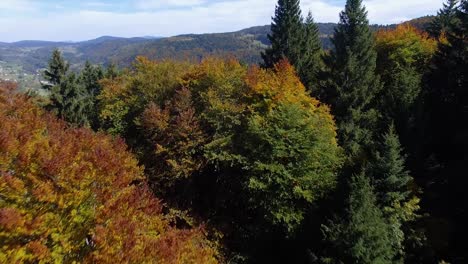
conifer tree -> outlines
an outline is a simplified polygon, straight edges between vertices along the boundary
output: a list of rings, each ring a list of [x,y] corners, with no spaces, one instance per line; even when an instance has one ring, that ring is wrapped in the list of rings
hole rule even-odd
[[[391,245],[391,233],[390,225],[385,219],[380,208],[378,207],[375,195],[369,179],[364,172],[352,177],[350,185],[350,195],[348,202],[346,213],[346,217],[342,220],[338,220],[324,227],[324,231],[327,238],[337,250],[337,255],[331,258],[339,258],[340,263],[379,264],[391,263],[396,254]]]
[[[323,66],[322,58],[321,57],[323,53],[322,48],[322,44],[320,38],[320,34],[319,29],[316,23],[315,23],[311,12],[309,12],[304,24],[304,36],[303,51],[301,59],[301,66],[298,72],[302,82],[309,90],[314,91],[318,86],[319,81],[318,74],[322,70]]]
[[[84,112],[92,128],[96,129],[99,127],[98,112],[98,104],[97,97],[100,93],[102,88],[99,82],[104,76],[104,72],[100,66],[94,66],[88,61],[87,61],[84,68],[81,73],[79,79],[80,84],[83,86],[85,94],[83,95],[87,98],[82,98],[88,102],[85,110],[84,108]]]
[[[450,25],[454,24],[456,19],[457,19],[456,14],[457,7],[460,0],[447,0],[447,2],[443,4],[443,8],[439,10],[438,14],[428,27],[427,30],[432,37],[438,38],[449,30]]]
[[[335,31],[332,41],[334,47],[330,53],[325,59],[328,69],[325,75],[327,80],[318,97],[332,106],[332,111],[336,118],[339,130],[339,140],[350,158],[363,156],[363,150],[372,143],[372,131],[375,126],[377,118],[376,112],[372,107],[375,97],[381,86],[379,79],[375,72],[376,68],[376,52],[374,48],[374,36],[370,29],[365,8],[362,4],[362,0],[348,0],[345,9],[340,15],[340,21]]]
[[[372,176],[375,187],[378,204],[383,211],[386,218],[391,224],[391,243],[395,251],[400,253],[394,262],[402,263],[404,255],[404,248],[403,244],[405,239],[404,229],[406,223],[416,220],[417,216],[416,212],[419,208],[419,200],[416,196],[410,197],[411,192],[410,185],[413,179],[410,175],[409,171],[405,169],[405,160],[406,156],[402,154],[403,150],[401,146],[393,124],[392,124],[387,133],[383,137],[382,142],[379,144],[375,159],[369,169],[367,173]]]
[[[90,95],[95,96],[99,94],[101,89],[101,87],[99,83],[99,80],[103,78],[104,74],[102,68],[99,66],[94,66],[88,61],[86,61],[84,68],[81,73],[80,76],[80,82],[83,84]]]
[[[69,65],[64,59],[61,52],[57,49],[55,49],[52,54],[52,56],[50,60],[49,59],[48,67],[45,71],[44,73],[44,77],[49,83],[44,85],[44,88],[49,90],[55,85],[60,85],[62,81],[65,77],[69,69]]]
[[[291,64],[295,66],[297,71],[300,71],[302,65],[300,62],[303,50],[302,48],[303,40],[303,24],[299,0],[279,0],[275,10],[275,15],[272,19],[271,28],[271,32],[268,36],[271,43],[271,47],[267,49],[262,54],[263,62],[262,66],[266,68],[273,68],[275,64],[284,59],[288,59]]]
[[[73,72],[65,77],[58,86],[57,84],[51,88],[51,93],[50,97],[51,103],[50,110],[55,113],[61,118],[68,122],[79,126],[90,125],[90,121],[87,114],[91,104],[90,97],[85,88],[80,82],[77,76]]]
[[[388,132],[383,136],[383,140],[378,149],[375,160],[372,165],[372,174],[374,177],[377,193],[378,201],[385,207],[391,207],[396,203],[402,203],[408,198],[409,194],[408,185],[412,179],[409,173],[405,168],[405,157],[402,153],[402,148],[399,141],[398,136],[395,131],[393,123],[390,127]]]

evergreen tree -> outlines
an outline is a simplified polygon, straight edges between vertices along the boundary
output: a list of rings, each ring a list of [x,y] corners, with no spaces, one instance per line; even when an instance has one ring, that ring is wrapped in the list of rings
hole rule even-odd
[[[304,36],[303,24],[299,0],[279,0],[275,10],[275,16],[271,19],[273,19],[271,26],[271,34],[267,35],[272,45],[261,54],[264,62],[263,62],[262,66],[266,68],[273,68],[275,64],[284,59],[288,59],[291,64],[295,66],[297,71],[299,72],[301,68],[301,59],[303,51],[302,44],[303,46],[303,34]]]
[[[46,89],[50,90],[53,86],[58,85],[60,85],[62,81],[65,77],[69,69],[69,64],[63,59],[62,54],[58,49],[55,49],[52,54],[52,56],[50,60],[49,59],[48,67],[45,71],[44,74],[44,78],[50,83],[43,85],[44,89]]]
[[[376,188],[377,201],[384,213],[385,218],[391,223],[392,232],[391,243],[395,250],[400,253],[394,261],[402,263],[404,255],[405,225],[409,222],[414,221],[417,217],[416,212],[419,208],[419,199],[415,197],[410,199],[411,190],[410,185],[413,179],[405,167],[405,157],[402,153],[403,151],[393,125],[392,124],[378,147],[378,151],[374,160],[367,173],[372,176]]]
[[[100,92],[101,88],[101,84],[100,86],[99,81],[100,80],[104,77],[104,73],[101,67],[92,65],[89,61],[86,61],[84,68],[81,73],[80,76],[80,81],[85,87],[89,94],[93,96],[97,96]]]
[[[456,19],[457,19],[456,14],[457,6],[460,0],[447,0],[447,2],[443,4],[443,8],[440,10],[435,18],[430,24],[427,29],[430,35],[435,38],[438,38],[449,30],[450,25],[454,24]]]
[[[381,86],[379,79],[375,72],[376,68],[376,52],[374,48],[374,37],[370,29],[366,11],[362,4],[362,0],[348,0],[345,9],[340,15],[340,21],[335,31],[332,41],[334,48],[325,59],[328,69],[325,74],[327,80],[318,97],[332,106],[332,111],[336,118],[339,130],[339,139],[347,154],[352,159],[365,155],[364,149],[372,143],[373,130],[376,124],[377,114],[372,107],[375,97]]]
[[[378,200],[385,207],[391,207],[397,203],[399,204],[407,200],[409,193],[408,186],[412,179],[409,173],[405,168],[405,157],[407,156],[402,155],[402,148],[401,146],[393,124],[392,124],[389,129],[388,133],[383,136],[383,140],[378,149],[375,160],[372,165],[371,172],[374,177]]]
[[[57,116],[70,123],[80,126],[90,125],[90,121],[88,118],[87,112],[91,104],[90,97],[85,88],[80,82],[78,77],[74,73],[70,73],[67,77],[63,79],[59,85],[56,85],[51,88],[51,93],[50,98],[51,102],[50,109],[57,114]]]
[[[318,87],[319,80],[318,75],[321,70],[322,70],[323,66],[322,58],[321,57],[323,53],[322,48],[322,44],[320,38],[320,34],[319,29],[316,23],[315,23],[311,12],[309,12],[304,25],[304,39],[303,48],[304,50],[301,58],[302,62],[300,67],[298,73],[303,83],[309,90],[313,90]]]
[[[328,241],[332,243],[337,252],[332,258],[337,258],[343,263],[376,264],[393,263],[395,252],[391,245],[391,231],[389,223],[386,221],[377,203],[376,197],[368,177],[363,172],[352,177],[350,188],[350,195],[344,220],[338,220],[324,227],[324,231]]]
[[[99,127],[98,112],[98,102],[97,97],[100,93],[102,88],[99,82],[104,76],[104,72],[100,66],[93,66],[88,60],[85,64],[85,66],[80,75],[79,82],[83,87],[85,91],[84,95],[87,102],[87,106],[84,112],[87,116],[87,119],[92,128],[96,129]]]

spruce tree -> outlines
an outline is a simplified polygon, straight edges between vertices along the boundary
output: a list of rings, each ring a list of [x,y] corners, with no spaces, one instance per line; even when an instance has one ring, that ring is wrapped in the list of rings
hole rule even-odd
[[[389,131],[385,134],[376,154],[376,158],[372,163],[371,172],[374,177],[378,200],[383,207],[391,207],[397,203],[399,204],[407,200],[409,195],[409,183],[411,182],[412,178],[405,167],[405,160],[406,156],[402,154],[403,151],[401,146],[393,124],[389,127]]]
[[[56,85],[51,88],[51,93],[50,97],[51,103],[50,109],[59,117],[70,123],[80,126],[90,125],[90,122],[88,118],[87,112],[91,103],[90,98],[84,86],[79,81],[79,79],[73,72],[64,78],[59,85]]]
[[[315,23],[311,12],[309,12],[304,24],[304,34],[303,51],[301,59],[301,66],[299,69],[298,73],[304,85],[311,91],[313,91],[318,88],[319,79],[318,74],[322,70],[323,66],[322,57],[323,52],[319,29],[316,23]]]
[[[52,56],[50,60],[49,59],[48,67],[45,71],[44,73],[44,77],[49,83],[44,85],[43,88],[46,89],[50,90],[53,86],[58,85],[60,85],[62,81],[65,77],[69,69],[69,65],[64,59],[61,52],[57,49],[55,49],[52,54]]]
[[[267,48],[262,54],[263,62],[262,66],[266,68],[273,68],[276,63],[283,59],[288,59],[291,64],[295,66],[297,71],[300,71],[302,65],[300,62],[303,50],[302,48],[304,31],[299,0],[279,0],[275,10],[275,15],[272,19],[271,28],[271,34],[267,35],[271,43],[271,47]]]
[[[381,210],[377,204],[377,200],[369,179],[364,172],[352,177],[350,185],[350,195],[347,204],[346,216],[342,219],[338,219],[323,228],[328,241],[331,242],[336,250],[336,255],[331,258],[338,258],[343,263],[376,264],[392,263],[396,253],[391,244],[391,227],[384,217]]]
[[[85,98],[87,102],[87,106],[84,110],[90,125],[93,129],[98,129],[99,125],[98,111],[98,101],[97,97],[100,93],[102,88],[99,82],[104,76],[103,69],[99,66],[94,66],[87,61],[85,64],[85,66],[80,75],[79,82],[83,87],[85,91]]]
[[[457,20],[456,13],[459,0],[447,0],[447,2],[443,4],[443,8],[439,10],[437,15],[432,22],[428,26],[427,30],[431,36],[438,39],[441,35],[446,33],[449,29],[450,25],[454,25],[456,18]]]
[[[332,107],[332,111],[336,118],[339,130],[339,141],[351,159],[365,156],[364,150],[372,144],[373,131],[377,121],[377,114],[373,107],[374,100],[381,86],[379,78],[376,74],[376,52],[374,46],[374,36],[370,29],[365,8],[362,4],[362,0],[348,0],[345,9],[340,15],[340,21],[335,31],[332,41],[334,47],[325,59],[328,68],[325,74],[326,81],[318,97]]]
[[[419,199],[415,197],[410,197],[411,192],[410,185],[413,179],[405,166],[405,157],[397,135],[393,123],[387,133],[383,136],[382,141],[378,146],[376,156],[367,172],[367,174],[372,176],[373,182],[375,187],[378,204],[383,211],[386,218],[391,224],[392,231],[391,234],[391,243],[395,250],[399,254],[394,262],[402,263],[404,256],[404,245],[405,235],[404,230],[407,223],[413,221],[418,217],[416,212],[419,208]]]

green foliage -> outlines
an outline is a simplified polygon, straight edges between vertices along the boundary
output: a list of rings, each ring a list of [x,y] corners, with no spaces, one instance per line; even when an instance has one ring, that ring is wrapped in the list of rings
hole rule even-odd
[[[427,72],[429,63],[436,49],[437,45],[436,40],[432,39],[425,33],[420,32],[409,24],[399,25],[395,30],[383,30],[378,32],[376,36],[376,47],[378,55],[377,66],[377,70],[381,77],[383,84],[383,88],[378,95],[378,108],[383,117],[383,128],[378,129],[384,131],[390,122],[395,122],[397,130],[408,142],[410,136],[410,132],[415,126],[415,119],[417,115],[416,107],[421,95],[422,81],[423,74]]]
[[[297,69],[301,69],[301,58],[303,55],[303,47],[302,47],[304,32],[299,0],[279,0],[275,10],[275,14],[271,26],[271,34],[267,35],[272,47],[267,48],[264,53],[262,53],[263,62],[262,66],[268,68],[273,68],[275,64],[284,59],[288,59]]]
[[[322,47],[322,43],[320,39],[320,33],[319,29],[312,16],[312,12],[309,12],[304,24],[304,28],[303,47],[304,51],[302,52],[301,59],[302,63],[300,68],[297,68],[298,74],[300,76],[301,80],[308,90],[314,92],[314,90],[318,90],[319,86],[319,74],[323,69],[323,63],[322,58],[323,52]]]
[[[398,259],[403,262],[405,237],[404,230],[408,232],[407,224],[419,218],[416,211],[419,209],[419,199],[413,194],[411,185],[414,180],[406,169],[405,162],[406,157],[402,153],[403,151],[393,125],[391,125],[388,132],[383,136],[382,141],[379,145],[376,156],[366,174],[371,175],[374,183],[378,204],[383,211],[385,217],[392,225],[392,232],[391,243],[394,248],[399,254]]]
[[[79,81],[78,77],[74,73],[70,73],[59,85],[52,86],[51,90],[50,99],[51,103],[47,108],[66,121],[79,126],[88,126],[90,121],[87,114],[90,112],[92,106],[92,102],[85,88]]]
[[[140,122],[140,118],[148,105],[152,102],[157,105],[162,106],[180,84],[183,74],[188,72],[187,63],[180,63],[168,61],[157,63],[141,57],[139,57],[134,64],[133,71],[123,73],[119,76],[115,78],[107,78],[100,83],[106,87],[98,97],[101,105],[100,118],[103,128],[112,134],[116,134],[124,136],[131,145],[136,144],[141,138],[137,130],[135,125]]]
[[[314,22],[311,11],[304,22],[298,0],[279,0],[276,9],[271,26],[271,32],[268,36],[271,46],[265,50],[262,54],[263,61],[262,66],[266,68],[272,68],[283,59],[287,59],[295,68],[302,82],[310,89],[316,85],[318,74],[322,66],[322,45],[318,25]]]
[[[93,129],[97,130],[99,128],[98,111],[99,113],[97,97],[101,92],[102,87],[101,86],[100,81],[104,76],[104,72],[100,66],[94,66],[88,61],[86,61],[84,69],[81,71],[78,82],[84,87],[85,93],[84,98],[80,99],[88,102],[87,108],[85,112],[86,120]],[[114,72],[111,72],[111,77],[113,77]],[[109,75],[109,71],[105,74]]]
[[[326,259],[327,263],[334,259],[336,263],[350,263],[375,264],[392,263],[396,253],[392,246],[391,228],[377,204],[376,198],[368,176],[363,172],[360,174],[352,177],[350,185],[350,194],[345,218],[336,220],[323,227],[326,237],[336,249],[336,256]]]
[[[348,0],[345,9],[340,15],[340,21],[332,40],[334,47],[330,53],[325,59],[328,69],[326,73],[326,83],[317,96],[332,106],[332,111],[337,120],[339,140],[350,159],[361,159],[365,152],[365,148],[371,145],[377,118],[377,114],[373,107],[376,95],[381,87],[379,78],[376,74],[376,54],[374,46],[374,37],[369,27],[366,12],[361,0]]]
[[[316,100],[307,96],[304,87],[294,73],[291,67],[283,62],[275,67],[276,75],[268,71],[251,71],[248,84],[251,88],[252,104],[251,113],[247,118],[241,129],[238,143],[239,154],[244,157],[243,168],[248,179],[246,183],[248,190],[255,198],[253,202],[254,206],[259,206],[272,223],[281,225],[292,231],[302,222],[307,206],[334,188],[336,172],[340,165],[340,152],[335,140],[336,132],[328,107],[322,105]]]
[[[74,73],[68,73],[69,66],[62,57],[60,51],[55,50],[49,63],[49,68],[45,73],[45,77],[50,83],[45,86],[50,92],[50,103],[45,107],[55,113],[61,118],[75,125],[82,126],[88,126],[98,130],[98,102],[95,100],[101,89],[99,82],[103,77],[103,73],[101,67],[93,66],[87,61],[83,70],[78,76]]]
[[[293,68],[287,62],[282,62],[270,70],[263,70],[257,67],[248,68],[233,60],[207,59],[198,64],[179,64],[171,62],[151,62],[140,58],[135,69],[113,80],[104,80],[103,85],[101,117],[109,118],[115,124],[126,124],[123,134],[129,142],[134,142],[133,148],[137,149],[148,174],[151,186],[177,209],[189,209],[211,218],[211,227],[225,229],[227,243],[238,244],[241,236],[247,242],[236,248],[241,251],[251,251],[247,246],[264,233],[276,231],[282,236],[293,235],[304,219],[310,208],[334,188],[337,171],[341,164],[341,151],[337,144],[335,126],[328,107],[308,95]],[[124,109],[126,113],[119,115],[117,109]],[[247,221],[254,217],[259,218],[256,222]]]

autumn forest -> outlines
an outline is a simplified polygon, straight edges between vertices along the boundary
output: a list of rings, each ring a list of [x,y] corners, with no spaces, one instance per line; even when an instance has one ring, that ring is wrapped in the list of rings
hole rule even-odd
[[[131,67],[86,63],[82,69],[72,69],[62,51],[55,49],[43,74],[42,93],[32,90],[19,90],[14,82],[0,80],[0,263],[201,263],[303,263],[314,264],[467,263],[467,197],[462,178],[468,173],[468,0],[447,0],[424,27],[405,22],[393,28],[371,28],[363,0],[347,0],[331,38],[330,48],[324,48],[313,13],[301,14],[300,0],[278,0],[268,36],[270,44],[260,55],[263,61],[258,65],[241,62],[234,56],[205,56],[197,60],[135,58]]]

